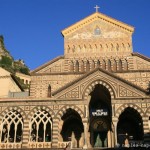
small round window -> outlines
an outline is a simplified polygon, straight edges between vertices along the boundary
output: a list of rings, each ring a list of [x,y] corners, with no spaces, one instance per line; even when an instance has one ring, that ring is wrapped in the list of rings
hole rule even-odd
[[[99,27],[96,27],[94,31],[95,36],[96,35],[100,35],[101,32]]]

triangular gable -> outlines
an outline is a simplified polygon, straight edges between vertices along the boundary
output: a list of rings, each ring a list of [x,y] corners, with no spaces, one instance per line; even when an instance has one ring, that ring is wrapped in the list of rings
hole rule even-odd
[[[145,97],[146,95],[146,91],[143,89],[121,78],[100,68],[98,68],[86,74],[63,87],[56,91],[52,93],[55,98],[62,99],[82,99],[83,94],[85,90],[88,85],[95,81],[103,81],[112,87],[115,97],[116,98],[136,98]]]
[[[87,25],[96,20],[105,20],[105,21],[121,28],[132,33],[133,31],[134,33],[134,27],[133,27],[122,22],[112,18],[101,13],[97,12],[93,14],[74,24],[67,28],[63,30],[62,31],[63,36],[66,36],[76,31],[76,30],[80,30],[78,29],[83,28],[83,26]]]
[[[59,61],[59,60],[64,58],[64,56],[60,56],[58,57],[57,57],[54,59],[42,65],[30,72],[32,74],[30,75],[37,73],[42,72],[43,69],[43,73],[47,67],[58,61]]]

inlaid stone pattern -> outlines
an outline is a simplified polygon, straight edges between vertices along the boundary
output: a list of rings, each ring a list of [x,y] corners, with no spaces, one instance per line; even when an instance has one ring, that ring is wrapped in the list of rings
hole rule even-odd
[[[51,73],[51,72],[55,73],[58,72],[56,73],[64,71],[63,70],[63,66],[64,60],[62,59],[59,60],[53,63],[52,64],[45,67],[36,73]]]
[[[36,76],[32,76],[31,92],[30,92],[32,97],[47,97],[48,86],[51,85],[52,91],[53,92],[67,84],[75,79],[80,76],[82,75],[61,75],[57,74],[59,75],[46,75]]]
[[[150,61],[147,61],[137,57],[136,60],[137,70],[150,70]]]
[[[141,87],[146,90],[148,87],[148,86],[150,79],[150,72],[140,72],[136,71],[138,72],[132,72],[128,73],[130,72],[122,73],[116,73],[117,75],[123,78],[128,81],[129,81],[134,84],[139,86],[140,87]]]
[[[106,53],[107,51],[107,55],[110,51],[111,55],[125,55],[130,52],[132,51],[132,43],[131,38],[132,40],[131,33],[124,30],[120,28],[115,26],[116,25],[109,24],[103,20],[101,20],[99,19],[90,24],[86,25],[86,27],[82,28],[66,37],[65,38],[65,55],[73,57],[73,55],[78,56],[76,57],[81,57],[85,55],[86,55],[86,53],[92,57],[90,54],[93,53]],[[99,27],[100,33],[99,35],[95,35],[94,30]],[[84,55],[79,55],[82,53]],[[119,54],[118,52],[119,50]]]

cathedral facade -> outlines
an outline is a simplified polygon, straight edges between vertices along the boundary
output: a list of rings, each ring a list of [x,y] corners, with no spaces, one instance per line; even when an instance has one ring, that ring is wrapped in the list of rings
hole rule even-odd
[[[130,141],[139,142],[144,141],[144,135],[150,132],[150,91],[149,87],[150,75],[150,58],[138,53],[133,52],[132,41],[132,35],[134,31],[133,27],[98,12],[96,12],[78,22],[63,30],[62,34],[64,38],[64,55],[56,58],[35,69],[31,73],[31,77],[30,96],[26,98],[14,98],[0,99],[0,127],[1,137],[0,148],[5,149],[26,148],[24,149],[41,148],[65,148],[70,143],[72,148],[99,148],[114,147],[118,144],[123,145],[129,144]]]

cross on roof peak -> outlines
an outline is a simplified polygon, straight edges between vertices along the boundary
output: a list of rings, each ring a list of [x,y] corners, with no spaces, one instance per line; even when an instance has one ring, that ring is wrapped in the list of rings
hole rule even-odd
[[[97,13],[99,8],[100,8],[97,4],[94,8],[96,9],[96,11]]]

